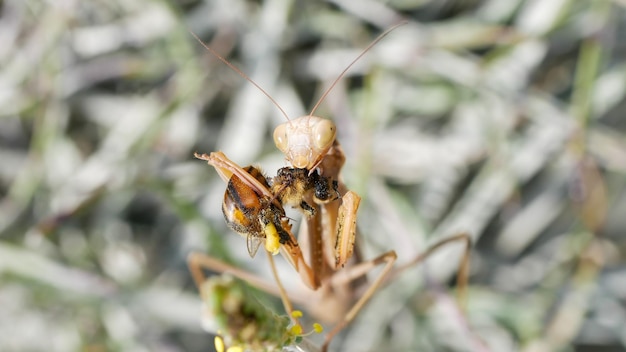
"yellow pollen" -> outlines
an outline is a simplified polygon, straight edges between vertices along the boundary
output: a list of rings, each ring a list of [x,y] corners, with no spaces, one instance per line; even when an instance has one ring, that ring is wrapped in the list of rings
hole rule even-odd
[[[264,227],[264,232],[266,236],[265,245],[266,250],[274,255],[278,254],[280,246],[279,237],[275,226],[271,222]]]
[[[316,333],[320,333],[323,332],[323,327],[322,325],[318,323],[314,323],[313,326],[313,328]]]
[[[293,318],[300,318],[304,315],[303,314],[300,310],[294,310],[291,315],[292,315]]]
[[[303,331],[301,326],[299,325],[295,325],[291,327],[290,332],[292,335],[299,336],[301,335]]]
[[[217,352],[224,352],[225,348],[225,345],[223,339],[219,336],[215,336],[214,342],[215,348]]]

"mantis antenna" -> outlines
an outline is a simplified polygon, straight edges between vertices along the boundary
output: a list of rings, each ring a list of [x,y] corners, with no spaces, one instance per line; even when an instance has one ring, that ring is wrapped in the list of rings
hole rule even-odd
[[[313,115],[317,109],[336,85],[345,75],[352,66],[366,53],[375,45],[392,31],[401,26],[407,23],[407,21],[402,21],[385,31],[372,42],[347,66],[333,82],[331,85],[323,94],[312,109],[309,116]],[[190,31],[191,35],[206,49],[215,57],[228,66],[232,70],[241,76],[252,84],[264,94],[280,111],[286,119],[288,121],[292,121],[287,114],[277,101],[259,85],[247,75],[235,66],[202,41],[194,32]]]
[[[253,80],[247,75],[211,48],[200,39],[194,32],[190,31],[193,37],[206,49],[214,56],[225,64],[231,69],[238,74],[251,83],[262,92],[265,96],[269,98],[273,104],[277,107],[287,120],[290,121],[290,119],[282,107],[278,103],[275,99]]]
[[[366,53],[375,45],[386,36],[391,32],[397,28],[407,23],[407,21],[403,21],[399,23],[388,29],[381,34],[372,42],[351,62],[340,74],[334,81],[331,85],[323,94],[312,109],[309,116],[312,116],[320,105],[336,85],[345,75],[350,68]]]

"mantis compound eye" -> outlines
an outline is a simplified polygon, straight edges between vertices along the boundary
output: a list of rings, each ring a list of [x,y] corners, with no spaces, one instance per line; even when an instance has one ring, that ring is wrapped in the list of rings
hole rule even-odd
[[[315,125],[313,129],[313,136],[316,149],[323,150],[328,149],[334,141],[336,136],[336,128],[335,124],[331,121],[326,119],[320,119]]]
[[[273,134],[274,143],[279,150],[284,153],[287,153],[288,147],[288,140],[286,128],[286,124],[282,124],[278,126],[277,126]]]

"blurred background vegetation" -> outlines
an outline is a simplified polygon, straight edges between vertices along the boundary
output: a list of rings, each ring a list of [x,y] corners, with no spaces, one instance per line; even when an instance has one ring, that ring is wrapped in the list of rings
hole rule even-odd
[[[206,52],[190,30],[248,74],[281,104],[291,117],[303,116],[334,78],[380,33],[402,19],[408,20],[359,60],[316,113],[334,119],[348,159],[344,174],[347,184],[365,198],[360,211],[361,242],[366,259],[395,248],[401,265],[435,241],[463,230],[474,236],[467,318],[462,317],[449,291],[460,254],[453,246],[379,292],[350,328],[333,345],[337,351],[626,351],[626,193],[626,61],[626,2],[622,0],[482,0],[305,1],[185,0],[6,0],[0,4],[0,351],[205,351],[214,348],[211,335],[201,330],[199,297],[186,269],[185,256],[194,249],[249,268],[265,265],[266,257],[248,258],[245,242],[226,228],[220,209],[225,186],[210,166],[192,158],[192,153],[221,150],[240,165],[259,164],[269,175],[285,163],[271,142],[271,130],[285,119],[258,90]],[[283,267],[285,281],[298,280],[294,273]]]

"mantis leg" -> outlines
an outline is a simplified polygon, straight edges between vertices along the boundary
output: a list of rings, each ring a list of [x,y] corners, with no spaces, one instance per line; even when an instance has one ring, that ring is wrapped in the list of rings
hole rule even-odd
[[[207,270],[229,274],[250,284],[261,290],[276,296],[280,295],[277,288],[270,282],[253,273],[246,271],[202,253],[196,252],[191,252],[187,257],[187,263],[193,279],[198,289],[202,290],[202,284],[207,280],[203,270]]]
[[[466,305],[467,287],[468,283],[470,262],[470,254],[472,239],[468,233],[459,233],[455,235],[441,240],[433,244],[424,252],[418,255],[413,259],[394,270],[388,278],[387,282],[392,281],[395,277],[403,272],[407,269],[425,260],[437,250],[445,245],[455,242],[463,242],[465,246],[463,256],[459,264],[457,279],[457,300],[463,309]]]
[[[282,299],[288,313],[291,314],[292,309],[291,300],[288,295],[282,284],[279,280],[277,274],[274,274],[277,283],[269,282],[258,275],[236,267],[232,265],[198,252],[191,252],[187,258],[187,263],[193,279],[199,291],[202,291],[202,285],[206,279],[206,276],[202,270],[208,270],[232,275],[263,291]],[[272,267],[272,273],[276,272],[272,257],[270,264]],[[299,300],[294,300],[299,304],[304,304]]]
[[[373,295],[381,286],[392,268],[397,258],[395,251],[389,251],[371,260],[354,265],[335,274],[332,279],[333,284],[347,283],[361,277],[375,267],[384,264],[382,271],[379,275],[370,285],[364,293],[345,315],[341,321],[326,335],[324,343],[322,346],[322,351],[326,351],[333,337],[354,320],[356,316]]]

